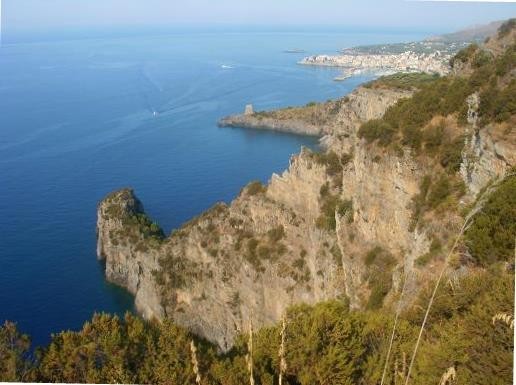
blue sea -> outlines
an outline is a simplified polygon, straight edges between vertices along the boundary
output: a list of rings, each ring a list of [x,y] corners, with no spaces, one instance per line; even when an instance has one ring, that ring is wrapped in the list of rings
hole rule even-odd
[[[21,42],[5,42],[0,49],[0,320],[15,320],[21,330],[31,335],[36,345],[47,343],[51,334],[65,329],[77,329],[97,311],[120,313],[133,309],[132,298],[125,291],[107,283],[95,254],[96,204],[109,192],[127,186],[133,187],[150,215],[168,232],[219,201],[230,202],[250,180],[268,181],[271,174],[287,168],[290,156],[299,151],[301,146],[317,147],[317,139],[271,132],[217,127],[217,120],[226,115],[243,111],[245,104],[252,103],[257,110],[299,105],[343,96],[369,78],[357,77],[341,82],[332,81],[339,73],[337,69],[308,67],[295,64],[306,54],[331,53],[358,44],[409,41],[422,38],[422,33],[323,31],[296,32],[267,30],[210,32],[190,29],[183,31],[72,38],[64,33],[47,40],[25,39]],[[298,48],[307,52],[289,55],[283,51]]]

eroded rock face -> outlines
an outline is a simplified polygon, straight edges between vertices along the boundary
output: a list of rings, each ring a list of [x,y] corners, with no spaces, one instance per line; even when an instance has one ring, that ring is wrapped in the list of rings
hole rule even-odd
[[[392,296],[400,291],[401,276],[413,271],[407,292],[415,292],[421,276],[414,265],[415,259],[429,251],[430,238],[424,229],[411,228],[412,214],[411,202],[417,193],[426,167],[406,150],[401,154],[366,143],[357,136],[359,124],[369,119],[381,117],[385,110],[397,100],[411,94],[404,91],[362,88],[328,107],[328,115],[320,132],[325,134],[326,154],[321,157],[305,149],[291,159],[289,168],[281,175],[273,175],[268,185],[250,184],[230,205],[220,204],[187,224],[167,238],[161,238],[149,231],[149,222],[141,218],[143,207],[131,190],[126,189],[112,194],[100,203],[98,210],[98,253],[106,262],[106,277],[134,294],[137,308],[145,317],[161,319],[167,317],[214,342],[224,351],[231,347],[237,334],[246,329],[250,319],[258,327],[278,321],[288,306],[298,303],[313,304],[320,301],[347,297],[354,308],[363,308],[371,291],[364,254],[378,246],[392,255],[395,264],[388,273],[392,276]],[[465,150],[463,168],[469,170],[465,178],[467,188],[475,193],[494,176],[503,175],[514,163],[514,138],[509,140],[491,127],[479,129],[472,124],[465,133],[475,157]],[[290,112],[274,116],[279,126],[292,124]],[[424,271],[430,276],[437,267],[430,265]],[[444,227],[433,231],[450,231]]]
[[[99,204],[97,214],[97,255],[99,259],[105,261],[105,273],[107,280],[125,288],[135,296],[135,307],[147,319],[155,318],[161,319],[164,315],[155,281],[151,272],[159,268],[157,261],[158,255],[154,249],[149,251],[138,249],[137,242],[141,236],[138,229],[130,221],[135,215],[143,214],[143,206],[131,189],[124,189],[109,195]]]

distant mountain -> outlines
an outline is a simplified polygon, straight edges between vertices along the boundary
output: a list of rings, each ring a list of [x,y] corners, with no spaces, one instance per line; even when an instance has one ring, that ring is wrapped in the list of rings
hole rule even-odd
[[[425,40],[428,41],[452,42],[473,41],[484,41],[487,37],[495,35],[498,29],[503,23],[506,20],[500,20],[498,21],[494,21],[488,24],[475,26],[462,30],[455,32],[431,37]]]

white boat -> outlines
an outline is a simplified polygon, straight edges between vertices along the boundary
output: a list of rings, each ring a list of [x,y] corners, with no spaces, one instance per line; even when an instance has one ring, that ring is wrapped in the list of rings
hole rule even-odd
[[[338,76],[333,79],[335,81],[343,81],[351,77],[351,75],[340,75],[342,76]]]
[[[233,69],[234,67],[230,65],[221,65],[221,68],[224,69]]]

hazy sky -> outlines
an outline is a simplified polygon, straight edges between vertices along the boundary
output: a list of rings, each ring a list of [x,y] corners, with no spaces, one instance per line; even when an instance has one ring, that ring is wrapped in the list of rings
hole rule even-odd
[[[145,26],[175,26],[182,23],[199,24],[294,25],[327,25],[343,27],[383,27],[407,29],[434,30],[454,30],[462,27],[516,16],[516,2],[437,2],[394,0],[181,0],[0,0],[2,4],[2,19],[4,28],[11,30],[60,29],[68,27]]]

